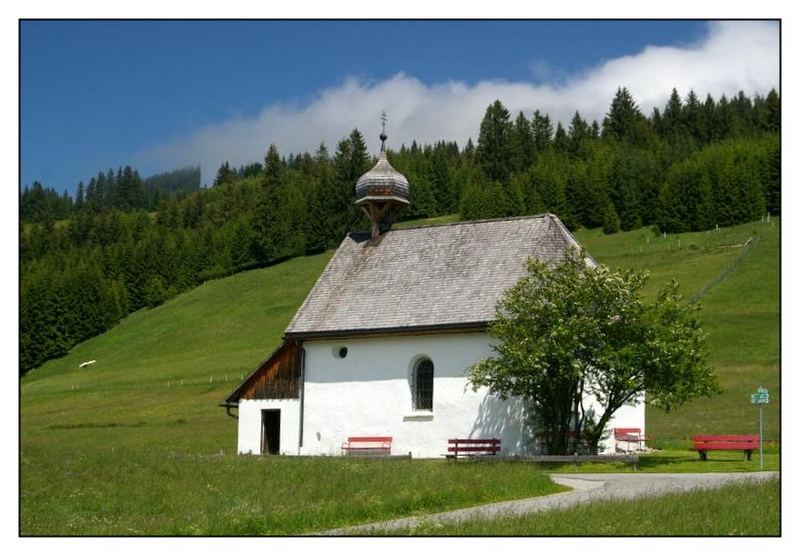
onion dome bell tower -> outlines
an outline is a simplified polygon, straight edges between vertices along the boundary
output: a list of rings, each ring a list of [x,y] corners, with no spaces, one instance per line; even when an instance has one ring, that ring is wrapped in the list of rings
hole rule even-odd
[[[390,164],[386,156],[385,143],[387,136],[385,131],[386,115],[384,111],[381,115],[382,124],[381,143],[379,158],[375,166],[359,178],[356,184],[356,199],[355,204],[363,210],[371,222],[371,236],[373,240],[381,234],[381,223],[388,229],[399,211],[409,204],[409,183],[405,176],[394,169]]]

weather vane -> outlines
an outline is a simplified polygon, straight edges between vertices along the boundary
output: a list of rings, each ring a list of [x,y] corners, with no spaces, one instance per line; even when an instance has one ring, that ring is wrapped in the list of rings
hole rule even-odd
[[[388,117],[385,111],[385,110],[381,112],[380,119],[382,123],[382,131],[381,135],[386,135],[385,130],[386,122],[388,121]]]
[[[385,130],[386,122],[389,119],[384,109],[380,114],[380,119],[382,123],[382,131],[380,135],[381,143],[381,152],[385,152],[385,141],[387,137]]]

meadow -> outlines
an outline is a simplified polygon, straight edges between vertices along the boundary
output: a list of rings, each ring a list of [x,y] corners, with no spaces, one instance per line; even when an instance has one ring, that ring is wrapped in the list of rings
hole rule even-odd
[[[711,490],[703,490],[643,498],[632,501],[614,501],[596,502],[567,509],[552,510],[521,517],[505,517],[487,521],[474,520],[453,524],[442,524],[431,520],[414,529],[399,532],[394,530],[385,534],[394,535],[402,534],[434,536],[488,536],[495,535],[518,536],[673,536],[780,536],[780,482],[775,479],[756,484],[739,484]]]
[[[722,393],[709,399],[702,398],[689,403],[668,414],[655,408],[647,407],[647,429],[654,436],[657,446],[688,446],[688,440],[695,434],[753,434],[758,432],[758,412],[748,396],[761,384],[770,391],[770,404],[764,408],[765,439],[777,442],[779,434],[780,398],[779,380],[780,376],[780,251],[779,220],[772,219],[718,230],[660,236],[644,230],[604,236],[599,230],[579,231],[576,237],[597,260],[614,268],[634,268],[648,270],[651,276],[646,290],[652,294],[669,279],[677,279],[686,298],[704,293],[697,301],[701,306],[701,318],[708,337],[709,360],[719,379]]]
[[[332,459],[246,458],[235,456],[236,424],[218,404],[279,342],[282,332],[332,255],[332,251],[209,282],[158,307],[135,312],[115,328],[75,347],[69,354],[33,370],[20,380],[21,534],[286,534],[551,492],[543,468],[515,464],[457,466],[459,475],[448,481],[453,469],[442,462],[385,462],[388,468]],[[648,407],[647,426],[661,451],[645,458],[662,458],[642,470],[754,470],[759,461],[741,462],[741,454],[716,454],[704,468],[686,448],[693,433],[757,433],[757,414],[748,397],[760,384],[770,389],[771,401],[765,412],[769,468],[779,468],[779,248],[779,221],[775,219],[714,231],[662,236],[643,229],[606,236],[597,230],[581,230],[575,235],[598,261],[611,266],[647,269],[651,274],[648,295],[674,276],[687,297],[701,293],[702,317],[709,336],[710,358],[724,391],[719,396],[695,401],[669,414]],[[341,494],[356,476],[363,478],[359,503]],[[464,492],[461,485],[496,485]],[[81,370],[78,365],[93,358],[97,363]],[[581,470],[596,471],[587,464]]]

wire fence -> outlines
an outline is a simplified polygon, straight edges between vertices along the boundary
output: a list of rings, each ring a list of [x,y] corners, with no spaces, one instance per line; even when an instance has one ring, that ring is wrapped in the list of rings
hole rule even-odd
[[[740,251],[729,263],[727,267],[688,299],[688,304],[694,304],[698,302],[715,286],[727,278],[729,274],[733,272],[739,265],[744,258],[758,242],[758,236],[751,236],[743,245]]]
[[[71,381],[68,385],[61,381],[57,384],[32,384],[20,386],[20,394],[24,396],[31,393],[39,393],[54,394],[68,392],[77,393],[84,392],[109,392],[134,389],[151,391],[158,390],[167,390],[185,387],[225,385],[231,389],[242,382],[247,374],[244,373],[230,373],[222,375],[208,375],[203,377],[163,379],[155,380],[136,380],[111,384],[98,382],[94,376],[86,376],[81,380]]]

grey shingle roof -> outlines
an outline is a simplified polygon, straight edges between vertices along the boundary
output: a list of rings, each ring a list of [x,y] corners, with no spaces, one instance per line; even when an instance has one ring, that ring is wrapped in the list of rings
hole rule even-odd
[[[391,230],[370,243],[368,233],[352,233],[346,237],[287,328],[286,334],[325,336],[338,333],[421,328],[455,327],[490,322],[494,317],[496,304],[506,290],[525,274],[524,262],[530,257],[554,261],[560,259],[568,247],[580,246],[555,215],[545,214],[531,217],[465,222],[447,225]]]

